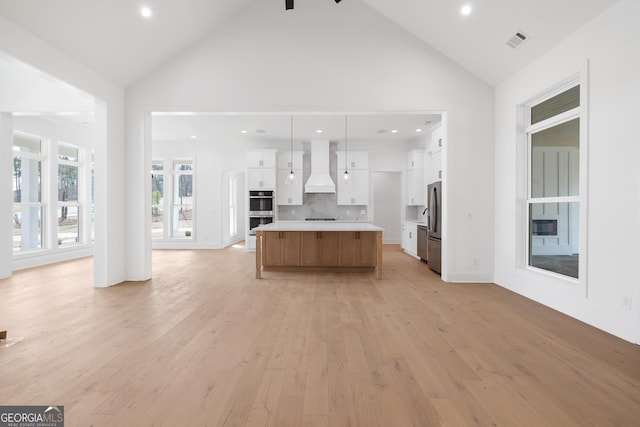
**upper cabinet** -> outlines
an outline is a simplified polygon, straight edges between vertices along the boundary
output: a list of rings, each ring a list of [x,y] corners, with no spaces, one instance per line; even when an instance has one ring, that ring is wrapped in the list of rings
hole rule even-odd
[[[425,176],[424,162],[425,156],[424,150],[418,149],[408,151],[407,188],[407,205],[412,206],[424,206],[426,193]]]
[[[247,168],[276,168],[276,150],[256,150],[254,151],[249,151],[247,155]]]
[[[428,164],[426,176],[427,178],[427,183],[431,183],[442,180],[443,176],[442,153],[442,149],[445,143],[443,136],[441,127],[437,126],[432,133],[431,149],[427,158]]]
[[[369,204],[369,181],[368,158],[368,152],[360,151],[349,152],[345,155],[345,151],[337,151],[337,205],[355,205],[364,206]],[[347,169],[349,173],[349,180],[344,180],[343,175],[345,171],[345,160]]]
[[[277,169],[298,170],[303,170],[303,151],[280,151],[277,156]]]
[[[349,170],[354,169],[368,169],[368,152],[364,151],[348,151],[346,155],[346,165]],[[338,151],[338,160],[337,169],[339,170],[344,169],[345,165],[345,159],[343,151]]]
[[[269,189],[276,190],[276,150],[255,150],[247,152],[247,167],[248,174],[247,185],[248,189]]]
[[[440,151],[442,149],[444,142],[442,134],[442,130],[440,125],[438,125],[432,132],[432,138],[431,151],[434,152]]]
[[[303,151],[294,151],[292,152],[282,152],[278,153],[277,160],[278,169],[277,174],[277,204],[282,206],[285,205],[303,205]],[[294,178],[290,180],[290,172],[294,171]]]
[[[425,154],[424,150],[420,149],[416,149],[408,151],[408,159],[407,168],[408,170],[413,169],[424,169],[424,162]]]

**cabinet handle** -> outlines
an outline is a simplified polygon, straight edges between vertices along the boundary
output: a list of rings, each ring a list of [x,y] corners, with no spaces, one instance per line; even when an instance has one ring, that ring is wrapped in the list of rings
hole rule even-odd
[[[441,178],[442,178],[442,170],[439,170],[438,173],[438,177]]]
[[[351,203],[354,204],[355,204],[355,198],[351,198]]]
[[[317,232],[317,238],[318,240],[322,239],[322,235],[321,232]]]
[[[360,240],[360,232],[355,232],[355,238],[356,240]]]
[[[259,160],[259,166],[263,166],[263,160]]]
[[[356,163],[355,161],[351,161],[351,167],[354,168],[356,167]]]
[[[409,232],[409,238],[412,238],[412,232]]]
[[[438,146],[441,147],[442,147],[442,138],[439,138],[438,142]]]
[[[292,203],[292,199],[290,198],[288,198],[288,203]]]

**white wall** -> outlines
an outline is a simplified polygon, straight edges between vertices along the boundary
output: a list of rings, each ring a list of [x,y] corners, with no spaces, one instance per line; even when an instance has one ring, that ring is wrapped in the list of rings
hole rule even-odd
[[[496,173],[495,178],[496,212],[495,281],[503,286],[632,342],[640,343],[640,267],[638,261],[640,254],[640,170],[637,163],[640,156],[640,129],[637,124],[640,117],[640,28],[636,22],[640,14],[640,3],[636,0],[622,0],[601,14],[559,45],[496,88]],[[520,252],[516,245],[518,229],[517,212],[516,107],[584,68],[588,61],[588,168],[579,172],[587,175],[588,191],[582,209],[587,209],[588,220],[587,227],[587,253],[580,253],[580,263],[586,263],[587,280],[577,285],[518,267],[522,262],[514,255]],[[631,297],[631,309],[623,308],[623,298]]]
[[[125,176],[123,172],[124,148],[123,130],[124,126],[124,90],[120,87],[62,53],[24,30],[10,21],[0,16],[0,52],[6,57],[14,58],[31,66],[45,74],[60,80],[76,88],[94,98],[94,106],[89,108],[95,111],[94,137],[96,149],[96,234],[94,264],[94,286],[106,286],[121,282],[127,278],[124,261],[127,256],[125,241],[125,204],[124,200]],[[77,95],[62,97],[48,97],[37,90],[39,86],[24,87],[18,78],[9,80],[0,80],[0,93],[3,93],[3,100],[0,104],[2,111],[65,111],[67,105],[77,99]],[[23,87],[21,91],[9,90],[10,87]],[[10,262],[4,259],[0,262]]]
[[[149,166],[144,147],[143,121],[144,111],[235,111],[239,112],[298,111],[356,112],[361,111],[447,111],[449,120],[446,194],[448,207],[445,225],[445,252],[444,278],[450,280],[491,280],[493,267],[493,91],[491,87],[358,0],[342,2],[339,9],[330,1],[299,2],[294,10],[284,14],[280,0],[266,0],[254,3],[200,42],[127,90],[128,127],[127,132],[127,166],[129,170],[147,171]],[[148,268],[145,242],[150,239],[148,211],[150,184],[148,176],[144,172],[131,183],[126,205],[137,215],[126,234],[131,238],[132,255],[129,259],[128,270],[132,275],[143,277]]]

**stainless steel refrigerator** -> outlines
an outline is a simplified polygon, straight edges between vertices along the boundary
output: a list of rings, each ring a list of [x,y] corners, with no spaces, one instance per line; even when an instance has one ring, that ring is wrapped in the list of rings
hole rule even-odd
[[[441,273],[441,248],[442,208],[442,188],[441,181],[439,181],[428,185],[428,219],[427,223],[428,229],[428,243],[427,248],[428,254],[427,258],[429,267],[437,273]]]

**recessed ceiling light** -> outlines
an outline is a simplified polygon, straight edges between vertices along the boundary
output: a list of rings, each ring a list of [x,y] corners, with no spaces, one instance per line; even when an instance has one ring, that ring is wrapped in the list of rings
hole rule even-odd
[[[393,129],[392,131],[391,129],[391,133],[398,133],[398,130],[397,129]]]
[[[140,10],[141,15],[145,18],[150,18],[152,15],[152,11],[149,7],[143,6]]]
[[[321,129],[317,129],[315,132],[319,134],[321,134],[323,131]]]
[[[421,132],[424,130],[420,128],[418,128],[417,127],[416,132]]]
[[[247,134],[249,132],[246,130],[241,130],[240,132],[243,134]]]
[[[193,139],[197,139],[197,136],[195,135],[191,135],[190,138]]]
[[[461,7],[460,11],[462,15],[467,16],[471,14],[472,10],[472,8],[470,4],[466,4]]]

